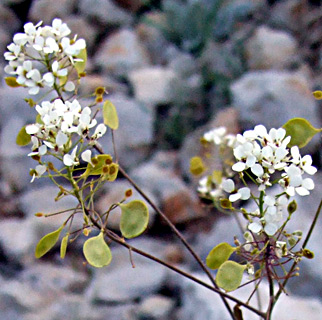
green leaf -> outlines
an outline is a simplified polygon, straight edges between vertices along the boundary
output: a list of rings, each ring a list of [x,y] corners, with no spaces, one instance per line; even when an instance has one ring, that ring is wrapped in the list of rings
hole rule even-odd
[[[61,260],[62,258],[63,260],[66,254],[67,247],[69,234],[66,234],[63,238],[61,242],[60,253]]]
[[[201,175],[206,169],[206,168],[201,158],[197,156],[190,158],[190,172],[194,175]]]
[[[291,140],[288,146],[290,147],[295,146],[299,146],[297,147],[301,148],[308,144],[315,134],[316,134],[322,131],[322,129],[320,129],[314,128],[308,120],[301,118],[293,118],[284,124],[283,127],[286,131],[286,136],[291,136]]]
[[[26,126],[22,127],[18,134],[16,138],[16,144],[20,146],[24,146],[28,145],[31,141],[31,137],[26,131]]]
[[[219,244],[211,250],[206,259],[206,263],[208,267],[215,270],[216,269],[220,267],[224,262],[228,260],[231,255],[236,249],[237,248],[234,248],[230,245],[228,243],[224,242]]]
[[[35,253],[35,257],[38,258],[39,258],[46,254],[50,249],[54,247],[54,246],[58,240],[59,236],[65,225],[62,225],[59,229],[46,235],[42,238],[41,238],[36,247]]]
[[[78,74],[80,74],[84,72],[86,67],[87,59],[87,52],[86,48],[85,48],[80,51],[80,52],[77,56],[77,58],[82,59],[82,61],[79,61],[75,62],[74,66]]]
[[[215,280],[218,286],[228,292],[236,290],[240,285],[242,280],[243,273],[246,268],[246,265],[240,265],[239,263],[232,261],[227,261],[222,264],[218,270],[217,275]]]
[[[15,77],[5,77],[5,81],[7,85],[14,88],[15,87],[19,87],[22,86],[18,83],[17,82]]]
[[[148,209],[147,205],[142,201],[138,200],[134,200],[126,204],[119,204],[122,212],[121,216],[120,225],[120,229],[123,236],[127,238],[133,238],[138,236],[143,233],[146,229],[148,225],[149,216]]]
[[[103,112],[104,124],[105,124],[114,130],[118,129],[119,125],[119,121],[116,109],[114,105],[111,101],[105,101],[103,107]]]
[[[104,239],[104,235],[102,231],[98,236],[93,237],[89,239],[84,243],[83,250],[84,255],[88,263],[93,266],[99,268],[106,266],[110,263],[112,259],[112,255],[110,249],[106,243]]]

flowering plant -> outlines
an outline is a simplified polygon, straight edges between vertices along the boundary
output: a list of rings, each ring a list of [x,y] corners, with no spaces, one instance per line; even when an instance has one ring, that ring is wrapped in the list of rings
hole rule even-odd
[[[205,134],[202,141],[206,148],[213,146],[217,147],[222,160],[221,167],[200,179],[198,190],[201,197],[210,200],[219,210],[230,211],[237,217],[239,213],[245,218],[244,240],[234,239],[235,246],[225,243],[219,244],[212,249],[204,263],[182,235],[163,213],[128,175],[118,162],[116,155],[105,154],[98,141],[109,129],[112,133],[112,141],[115,152],[114,131],[118,129],[119,122],[115,106],[108,99],[102,105],[105,89],[100,87],[93,94],[95,101],[84,107],[78,96],[78,84],[84,76],[87,56],[85,41],[75,36],[70,40],[70,28],[59,19],[54,19],[51,26],[27,23],[23,32],[15,35],[4,56],[8,63],[5,70],[10,76],[5,79],[8,85],[14,87],[21,86],[27,88],[29,95],[45,94],[37,101],[27,97],[26,102],[36,110],[35,122],[22,127],[17,137],[17,143],[22,146],[31,144],[31,152],[27,155],[36,161],[35,168],[31,169],[31,183],[37,178],[48,178],[58,187],[56,200],[69,196],[75,197],[79,203],[76,207],[62,211],[71,213],[58,229],[44,236],[36,246],[35,257],[40,258],[54,247],[63,232],[60,248],[61,259],[65,256],[70,237],[74,239],[83,233],[88,238],[83,245],[84,256],[88,263],[95,267],[103,267],[111,262],[112,254],[106,238],[128,248],[132,264],[132,251],[140,254],[163,265],[220,295],[232,319],[242,319],[241,307],[247,308],[265,319],[270,319],[274,305],[284,288],[288,279],[297,274],[297,264],[303,257],[312,258],[314,254],[306,247],[322,205],[318,209],[310,230],[301,247],[297,247],[302,237],[302,231],[287,231],[286,226],[296,209],[295,194],[306,197],[315,186],[311,177],[317,172],[309,155],[301,156],[299,148],[304,146],[320,129],[316,129],[303,119],[293,119],[286,123],[283,128],[267,130],[262,124],[237,136],[227,134],[225,128],[217,128]],[[211,285],[172,265],[132,246],[125,240],[141,235],[147,228],[149,216],[146,201],[161,216],[188,250],[211,281]],[[98,213],[95,208],[95,196],[101,187],[116,180],[119,172],[142,196],[146,202],[139,200],[126,201],[132,196],[132,189],[125,190],[119,201],[110,205],[104,213]],[[249,301],[265,277],[268,281],[270,289],[269,309],[265,312],[249,305]],[[228,293],[248,283],[241,284],[245,269],[256,285],[248,301],[243,302]],[[109,217],[118,206],[122,212],[118,234],[109,229]],[[191,172],[199,176],[206,170],[201,157],[193,157],[191,161]],[[255,209],[238,208],[236,202],[250,200],[255,204]],[[83,215],[82,225],[75,230],[73,224],[75,215]],[[228,260],[234,252],[239,256],[239,262]],[[63,212],[47,214],[35,213],[38,217],[56,215]],[[219,270],[215,279],[208,268]],[[90,237],[91,230],[98,230],[98,235]],[[274,293],[274,282],[278,282],[279,290]],[[233,311],[227,300],[236,302]],[[104,118],[101,124],[98,120],[100,115]],[[282,269],[283,275],[279,275],[278,268]],[[55,98],[45,99],[53,94]]]

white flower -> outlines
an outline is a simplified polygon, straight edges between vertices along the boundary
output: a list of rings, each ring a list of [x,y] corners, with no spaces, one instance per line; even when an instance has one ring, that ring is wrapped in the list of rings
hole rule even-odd
[[[105,125],[103,124],[99,124],[96,128],[94,133],[91,138],[91,139],[96,140],[103,136],[106,132],[106,130],[107,130]]]
[[[47,168],[45,165],[38,165],[35,167],[35,171],[30,182],[32,183],[35,179],[35,178],[39,178],[46,172]]]
[[[56,145],[60,148],[64,146],[67,142],[68,140],[68,136],[64,133],[61,131],[59,131],[56,137]]]
[[[63,158],[63,163],[67,166],[71,166],[80,164],[79,163],[79,162],[76,156],[76,154],[78,146],[76,146],[73,150],[71,154],[65,154]]]
[[[301,157],[298,146],[294,146],[291,148],[292,162],[297,165],[305,172],[311,175],[314,175],[317,171],[317,169],[313,166],[312,165],[312,158],[310,155],[306,155],[303,157]]]
[[[222,186],[223,190],[229,193],[233,193],[229,196],[229,201],[234,202],[240,199],[241,200],[248,200],[250,197],[250,189],[246,187],[240,188],[237,192],[233,192],[236,190],[234,181],[232,179],[228,179],[224,181],[223,180]]]
[[[92,152],[91,150],[87,150],[83,152],[82,152],[81,156],[82,160],[86,162],[91,164],[93,166],[91,159],[92,157]]]
[[[55,18],[52,23],[52,30],[53,32],[57,38],[58,39],[68,36],[71,32],[71,31],[68,27],[66,23],[62,23],[62,20],[57,18]]]

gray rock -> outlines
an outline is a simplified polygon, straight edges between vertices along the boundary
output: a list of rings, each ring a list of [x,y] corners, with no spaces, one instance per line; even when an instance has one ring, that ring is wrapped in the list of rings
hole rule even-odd
[[[71,267],[67,266],[60,266],[54,265],[50,263],[44,263],[37,261],[37,263],[30,265],[21,273],[20,277],[20,281],[29,286],[39,294],[59,296],[61,292],[77,293],[82,292],[85,288],[88,282],[88,276],[83,272],[78,271]]]
[[[152,65],[164,65],[167,61],[166,53],[167,49],[170,44],[165,38],[160,28],[156,27],[162,24],[163,16],[162,12],[151,11],[144,14],[144,15],[139,23],[136,27],[137,34],[138,34],[140,39],[147,49],[151,58]]]
[[[270,14],[269,23],[275,27],[282,29],[288,29],[297,32],[301,30],[302,23],[300,21],[305,19],[305,15],[302,14],[305,12],[307,4],[299,0],[287,0],[280,2],[276,2],[274,6],[270,8]]]
[[[1,279],[0,281],[1,285],[0,290],[0,298],[1,316],[3,310],[7,308],[12,311],[15,311],[22,314],[28,311],[35,310],[41,307],[50,301],[50,295],[48,294],[37,292],[34,288],[20,280],[13,279],[7,280]],[[2,303],[6,302],[6,306],[2,308]],[[21,319],[20,317],[18,318],[12,318],[15,319]]]
[[[3,26],[0,26],[0,49],[2,53],[7,51],[7,45],[9,45],[12,41],[11,42],[11,37],[8,31],[5,30]],[[1,11],[1,7],[0,9]]]
[[[145,258],[133,253],[133,260],[136,268],[132,268],[128,251],[123,248],[112,249],[113,259],[110,265],[106,268],[100,269],[96,269],[93,280],[88,289],[86,294],[92,302],[116,302],[121,303],[133,301],[138,298],[142,298],[150,294],[157,292],[165,283],[168,272],[165,267],[150,261]],[[159,257],[165,249],[163,245],[146,239],[129,242],[132,245]]]
[[[73,37],[76,33],[78,37],[78,39],[83,38],[86,42],[87,49],[91,50],[96,41],[97,33],[98,33],[96,28],[91,24],[83,17],[74,15],[70,15],[64,19],[64,21],[68,26],[71,30],[71,34]]]
[[[29,20],[36,23],[42,20],[46,24],[50,25],[53,19],[58,17],[63,19],[71,14],[73,9],[75,5],[75,0],[56,0],[55,5],[49,0],[36,0],[38,1],[33,1],[29,12]]]
[[[292,63],[297,50],[297,44],[295,39],[289,34],[283,31],[279,31],[271,29],[265,26],[262,26],[257,28],[253,36],[246,42],[246,52],[247,62],[250,69],[261,69],[282,68],[286,67]]]
[[[129,79],[134,89],[134,94],[136,99],[150,105],[163,104],[171,102],[171,98],[170,90],[171,91],[172,84],[176,77],[176,73],[172,70],[168,68],[157,66],[145,68],[134,70],[129,73]]]
[[[135,313],[136,313],[139,319],[164,320],[169,319],[169,317],[174,308],[175,302],[175,301],[171,299],[164,296],[158,295],[153,295],[149,297],[148,297],[142,301]]]
[[[107,38],[98,49],[95,55],[94,60],[97,67],[101,68],[102,71],[119,76],[126,76],[131,71],[149,65],[150,61],[147,51],[141,43],[135,31],[128,29],[121,29]]]
[[[79,7],[81,14],[90,19],[94,19],[98,20],[100,24],[107,25],[128,25],[132,23],[133,19],[131,14],[114,4],[112,0],[80,0],[79,3]]]
[[[36,245],[39,240],[34,232],[33,227],[33,222],[29,219],[6,219],[0,221],[0,231],[1,229],[0,238],[0,242],[6,256],[10,256],[19,260],[22,260],[23,256],[32,256]]]
[[[21,24],[18,18],[15,14],[13,10],[3,4],[3,0],[1,4],[0,2],[0,24],[2,29],[8,32],[8,36],[13,34],[13,32],[17,32]],[[6,43],[4,44],[8,44],[10,43]]]
[[[160,202],[160,205],[163,209],[164,214],[174,223],[184,223],[196,218],[204,215],[204,213],[199,206],[199,201],[197,197],[183,181],[183,180],[170,170],[161,166],[158,162],[152,160],[137,167],[131,172],[131,176],[143,190],[148,190],[154,194]]]
[[[132,311],[133,306],[130,304],[115,306],[106,306],[91,304],[87,302],[83,295],[79,295],[62,294],[57,299],[53,300],[50,305],[35,312],[25,314],[24,320],[59,320],[63,319],[70,320],[105,320],[107,314],[109,320],[130,320],[127,316],[127,312]]]
[[[300,72],[270,71],[258,71],[247,73],[237,80],[231,86],[234,106],[238,109],[242,127],[246,129],[251,128],[258,124],[262,124],[268,128],[276,128],[280,127],[290,119],[296,117],[304,118],[311,122],[314,127],[322,127],[319,120],[317,104],[311,92],[309,79]],[[312,141],[308,147],[312,146],[312,148],[316,147],[319,139]]]
[[[34,214],[39,212],[49,214],[76,207],[77,205],[77,200],[70,196],[63,198],[56,202],[55,202],[54,198],[58,195],[59,190],[56,186],[52,185],[44,185],[43,187],[39,188],[32,189],[24,193],[18,200],[21,208],[25,215],[33,219],[34,229],[35,234],[40,238],[46,234],[55,230],[59,228],[68,217],[70,214],[70,212],[66,212],[59,215],[55,215],[47,218],[43,217],[39,218],[33,217]],[[74,225],[77,225],[78,216],[82,219],[80,215],[76,216],[76,221],[74,221]]]
[[[188,280],[185,279],[182,281],[183,297],[181,314],[178,320],[219,320],[217,319],[226,320],[231,319],[220,298],[216,293],[212,293],[207,289]],[[282,294],[274,309],[272,319],[275,320],[281,319],[290,320],[301,320],[307,317],[311,319],[318,320],[322,311],[322,303],[318,299],[306,298],[301,298],[294,295],[287,296]],[[244,301],[246,301],[253,289],[252,285],[246,286],[231,294]],[[260,293],[263,308],[265,311],[268,299],[268,285],[262,281]],[[251,320],[259,319],[258,316],[242,307],[244,319]],[[251,305],[257,307],[257,298],[255,294],[251,301]],[[206,276],[198,274],[198,278],[208,283]]]

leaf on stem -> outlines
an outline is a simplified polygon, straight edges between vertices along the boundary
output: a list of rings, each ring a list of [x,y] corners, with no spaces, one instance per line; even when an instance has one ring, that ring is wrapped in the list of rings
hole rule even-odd
[[[227,243],[225,242],[219,244],[212,249],[208,255],[206,259],[206,263],[209,268],[214,269],[214,270],[219,268],[224,262],[228,260],[231,255],[236,249]]]
[[[38,258],[39,258],[46,254],[50,249],[54,247],[59,238],[59,236],[65,225],[63,224],[60,228],[55,231],[48,234],[41,238],[36,247],[35,253],[35,257]]]
[[[127,238],[133,238],[138,236],[143,233],[146,229],[148,225],[149,217],[148,207],[143,201],[139,200],[134,200],[126,204],[119,204],[122,212],[121,216],[120,225],[120,229],[123,236]]]
[[[217,275],[215,280],[218,286],[228,292],[236,290],[240,285],[242,280],[243,273],[246,268],[246,265],[242,265],[236,262],[232,261],[227,261],[222,264],[218,270]]]
[[[31,141],[31,137],[26,131],[26,126],[22,127],[18,134],[16,138],[16,144],[20,146],[24,146],[28,145]]]
[[[95,267],[100,268],[106,266],[111,262],[112,258],[111,250],[104,240],[104,232],[99,232],[101,233],[97,236],[91,238],[86,241],[85,242],[83,246],[83,252],[86,259],[89,264]]]
[[[60,251],[60,255],[61,259],[65,259],[64,258],[66,254],[67,247],[69,234],[66,234],[63,238],[61,242]]]
[[[284,123],[283,127],[286,131],[286,136],[291,136],[291,140],[288,146],[290,147],[295,146],[299,146],[297,147],[301,148],[308,144],[315,134],[316,134],[322,131],[322,129],[320,129],[314,128],[308,120],[301,118],[294,118]]]
[[[119,121],[116,109],[114,105],[111,101],[105,101],[103,105],[103,114],[104,124],[114,130],[118,129],[119,125]]]

